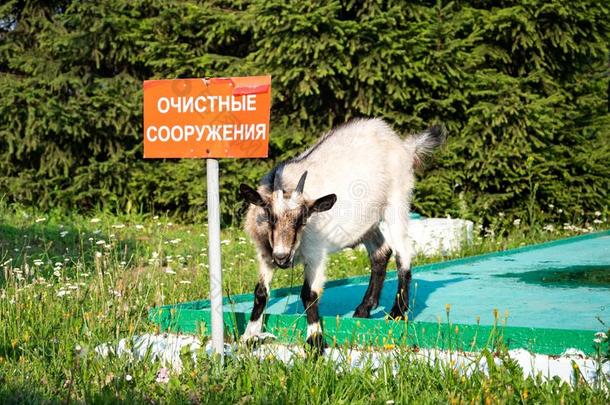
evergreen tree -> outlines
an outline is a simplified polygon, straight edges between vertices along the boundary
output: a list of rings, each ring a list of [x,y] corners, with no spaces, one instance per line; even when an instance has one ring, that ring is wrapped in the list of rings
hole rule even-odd
[[[448,215],[496,220],[498,212],[507,212],[506,220],[517,217],[536,222],[543,216],[569,222],[610,205],[610,143],[609,82],[610,6],[594,0],[463,1],[449,2],[372,0],[316,2],[307,1],[249,0],[180,1],[172,0],[105,0],[98,2],[10,0],[0,7],[0,195],[9,200],[40,206],[85,210],[96,207],[118,210],[169,210],[191,218],[203,217],[205,204],[204,162],[198,160],[148,161],[142,160],[142,83],[143,79],[273,74],[273,89],[270,160],[222,160],[221,165],[221,201],[226,223],[237,216],[237,185],[243,181],[254,183],[274,163],[299,152],[326,130],[356,116],[381,116],[402,132],[415,132],[435,122],[445,122],[450,136],[446,150],[429,165],[416,190],[415,208],[427,215]],[[564,209],[549,212],[550,205]]]

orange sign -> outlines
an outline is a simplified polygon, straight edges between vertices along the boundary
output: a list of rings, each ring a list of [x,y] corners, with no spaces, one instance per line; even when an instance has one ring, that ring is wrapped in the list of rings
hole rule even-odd
[[[271,87],[271,76],[266,76],[202,79],[149,80],[144,82],[144,158],[223,158],[267,157],[268,151]]]

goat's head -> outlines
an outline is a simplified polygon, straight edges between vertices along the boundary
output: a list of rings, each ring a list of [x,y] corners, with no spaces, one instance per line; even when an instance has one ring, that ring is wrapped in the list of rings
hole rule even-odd
[[[240,193],[242,198],[252,204],[262,207],[265,212],[265,219],[269,225],[268,240],[272,250],[272,258],[276,265],[282,268],[287,268],[293,263],[295,253],[300,245],[302,235],[307,220],[312,214],[326,211],[332,208],[337,198],[335,194],[330,194],[314,200],[305,199],[303,193],[307,172],[306,170],[302,175],[295,189],[290,193],[284,193],[277,175],[274,182],[273,191],[270,196],[265,196],[245,184],[240,184]]]

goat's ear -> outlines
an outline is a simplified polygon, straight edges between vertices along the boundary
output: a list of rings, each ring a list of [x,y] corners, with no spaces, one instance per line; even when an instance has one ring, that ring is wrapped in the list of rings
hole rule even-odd
[[[330,194],[319,198],[312,203],[310,207],[310,212],[324,212],[329,210],[333,207],[336,202],[337,198],[336,194]]]
[[[241,184],[239,190],[240,195],[243,199],[249,203],[259,206],[263,207],[267,205],[267,204],[258,192],[249,186],[245,184]]]

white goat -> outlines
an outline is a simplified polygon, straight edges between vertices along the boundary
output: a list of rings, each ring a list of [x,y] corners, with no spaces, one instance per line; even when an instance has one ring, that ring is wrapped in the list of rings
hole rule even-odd
[[[413,167],[420,163],[423,157],[444,141],[444,130],[438,125],[403,141],[382,119],[357,119],[330,131],[315,144],[297,157],[281,164],[264,176],[257,191],[242,183],[240,190],[242,197],[251,204],[248,209],[245,228],[254,241],[258,252],[260,280],[255,289],[255,299],[250,321],[241,340],[247,340],[261,333],[264,309],[266,305],[274,271],[277,267],[284,268],[303,262],[305,278],[301,296],[307,315],[307,342],[322,351],[325,345],[319,320],[318,301],[324,287],[326,258],[331,253],[363,243],[368,251],[372,267],[370,283],[362,302],[356,309],[354,317],[369,317],[371,309],[377,306],[389,259],[394,250],[398,269],[398,289],[394,305],[389,315],[394,318],[406,317],[411,276],[412,244],[407,234],[410,201],[415,180]],[[381,221],[386,222],[389,235],[387,242],[379,227]]]

